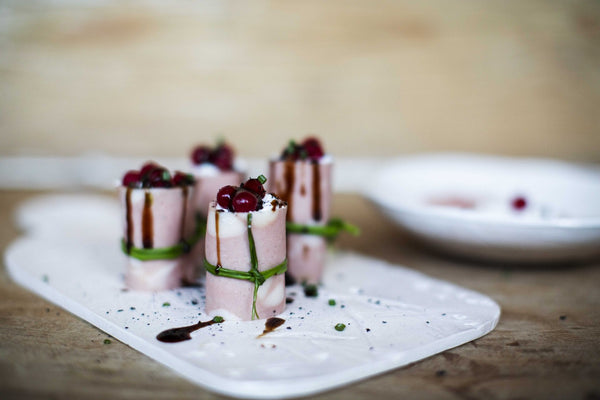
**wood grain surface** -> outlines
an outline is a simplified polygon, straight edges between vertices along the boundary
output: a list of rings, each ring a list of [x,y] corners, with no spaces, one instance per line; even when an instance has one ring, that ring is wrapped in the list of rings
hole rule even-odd
[[[315,399],[437,398],[442,399],[538,399],[560,398],[592,400],[600,397],[600,261],[574,265],[547,266],[493,265],[449,258],[434,254],[409,240],[385,219],[363,198],[353,195],[335,195],[334,213],[359,224],[363,230],[361,238],[343,237],[338,246],[393,262],[489,295],[502,306],[502,316],[496,329],[485,337],[397,370],[342,388],[311,397]],[[2,268],[0,272],[0,399],[66,399],[78,398],[95,399],[217,399],[222,398],[188,382],[167,368],[110,337],[98,329],[16,285]],[[14,211],[20,202],[41,192],[0,191],[0,247],[3,251],[20,234],[12,220]]]

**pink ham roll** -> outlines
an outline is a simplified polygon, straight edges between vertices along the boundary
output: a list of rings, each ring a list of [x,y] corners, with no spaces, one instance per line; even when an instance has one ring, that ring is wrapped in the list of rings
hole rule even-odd
[[[236,185],[243,180],[244,174],[235,170],[225,171],[219,170],[215,167],[211,166],[198,166],[192,171],[196,180],[195,189],[195,195],[193,201],[196,216],[202,221],[206,221],[210,202],[214,200],[215,194],[222,187],[228,185]],[[198,277],[198,273],[203,262],[204,256],[204,240],[199,240],[193,248],[188,256],[191,262],[186,263],[187,267],[184,271],[184,281],[188,283],[195,282]]]
[[[288,209],[287,220],[296,224],[311,225],[325,225],[329,219],[332,194],[331,183],[332,168],[333,164],[331,158],[327,156],[317,160],[270,160],[269,191],[274,192],[288,203]],[[294,233],[288,233],[288,274],[298,282],[315,284],[320,281],[326,259],[326,241],[322,236]]]
[[[221,276],[207,272],[206,279],[206,311],[211,314],[232,315],[242,320],[261,319],[280,314],[285,309],[285,275],[281,273],[268,278],[258,288],[255,306],[257,315],[253,316],[253,300],[255,284],[249,281]],[[234,212],[222,209],[213,202],[209,208],[205,246],[207,262],[219,268],[246,272],[251,270],[251,253],[248,232],[248,212]],[[286,257],[286,247],[285,224],[287,207],[284,202],[271,195],[267,194],[264,199],[264,207],[258,211],[252,211],[251,230],[254,240],[259,272],[263,272],[282,264]]]
[[[125,243],[125,248],[131,253],[131,248],[150,249],[165,248],[181,244],[183,239],[192,238],[195,228],[194,207],[193,202],[194,190],[193,186],[166,188],[135,188],[119,187],[119,196],[122,204],[123,236]],[[125,276],[126,284],[130,289],[152,291],[167,290],[180,286],[183,272],[187,266],[189,259],[186,255],[173,259],[164,259],[143,261],[133,257],[128,257],[128,264]]]

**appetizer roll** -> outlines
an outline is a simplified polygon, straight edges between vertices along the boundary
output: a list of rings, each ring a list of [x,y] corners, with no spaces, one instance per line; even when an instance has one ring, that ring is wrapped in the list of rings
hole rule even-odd
[[[176,172],[174,177],[163,167],[153,163],[146,163],[140,171],[133,170],[126,173],[119,188],[119,194],[122,207],[123,234],[122,245],[123,252],[128,256],[128,264],[125,276],[125,283],[130,289],[154,291],[171,289],[180,286],[183,272],[187,267],[188,258],[184,257],[196,239],[193,198],[194,194],[194,180],[192,175]]]
[[[234,167],[234,151],[230,146],[224,143],[219,143],[216,147],[212,148],[208,146],[201,145],[194,148],[190,158],[193,165],[192,172],[196,180],[195,189],[195,193],[193,201],[195,213],[198,223],[205,226],[208,214],[209,205],[220,188],[227,185],[235,185],[243,180],[243,173],[238,171]],[[198,274],[198,268],[202,265],[204,257],[204,240],[199,240],[192,250],[189,256],[190,258],[189,268],[184,272],[184,280],[189,283],[194,282]]]
[[[261,319],[271,317],[284,311],[285,305],[286,237],[285,235],[286,203],[274,195],[265,193],[263,184],[266,179],[262,175],[258,178],[250,179],[239,187],[225,186],[218,191],[217,200],[212,202],[209,208],[205,243],[206,261],[206,312],[222,315],[233,315],[242,320]]]
[[[326,225],[330,217],[331,191],[332,158],[324,153],[320,143],[316,138],[308,138],[300,145],[292,141],[279,158],[270,162],[270,181],[269,190],[278,194],[288,205],[287,219],[288,223],[288,273],[293,281],[304,283],[314,284],[320,281],[326,257],[326,238],[321,235],[308,232],[317,227],[322,227]]]

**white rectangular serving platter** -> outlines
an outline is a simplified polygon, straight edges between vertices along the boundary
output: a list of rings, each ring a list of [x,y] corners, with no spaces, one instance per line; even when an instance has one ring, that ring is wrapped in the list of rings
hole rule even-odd
[[[25,287],[87,321],[126,344],[171,368],[189,380],[211,391],[240,398],[288,398],[318,393],[397,368],[476,339],[490,332],[498,323],[500,307],[488,297],[446,282],[434,279],[409,269],[353,253],[333,251],[329,256],[325,274],[317,297],[305,297],[302,287],[296,285],[287,287],[287,295],[292,301],[280,316],[286,323],[260,338],[266,321],[227,321],[192,332],[192,340],[176,343],[161,343],[155,337],[163,330],[209,320],[204,310],[204,289],[200,286],[155,293],[147,293],[124,290],[123,277],[125,258],[119,247],[119,209],[115,199],[97,196],[65,195],[40,197],[23,205],[17,213],[17,224],[27,232],[9,247],[5,254],[6,266],[12,278]],[[343,332],[333,329],[338,322],[347,325]]]

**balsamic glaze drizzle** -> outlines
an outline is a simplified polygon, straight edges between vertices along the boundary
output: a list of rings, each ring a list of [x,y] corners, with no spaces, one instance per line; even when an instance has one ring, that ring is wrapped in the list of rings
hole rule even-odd
[[[288,203],[288,207],[286,219],[289,221],[291,221],[293,203],[291,194],[292,194],[293,189],[295,181],[295,161],[284,161],[284,174],[285,190],[280,193],[281,199]]]
[[[321,202],[321,186],[320,167],[318,161],[313,161],[312,164],[313,180],[312,216],[315,221],[321,221],[322,217]]]
[[[142,240],[143,248],[149,249],[153,248],[153,221],[152,204],[153,200],[151,192],[148,189],[145,193],[144,206],[142,216]]]
[[[190,340],[191,338],[190,334],[195,331],[202,328],[218,323],[220,323],[213,320],[203,322],[201,321],[196,324],[188,326],[168,329],[159,333],[156,337],[156,339],[162,342],[169,343],[175,343]],[[223,322],[224,320],[219,321]]]
[[[276,317],[271,317],[266,320],[265,324],[265,328],[263,332],[257,337],[261,337],[273,331],[277,328],[285,323],[285,319],[280,318]]]
[[[130,253],[133,245],[133,228],[132,215],[131,195],[132,189],[129,187],[127,187],[126,194],[126,249],[128,254]]]

